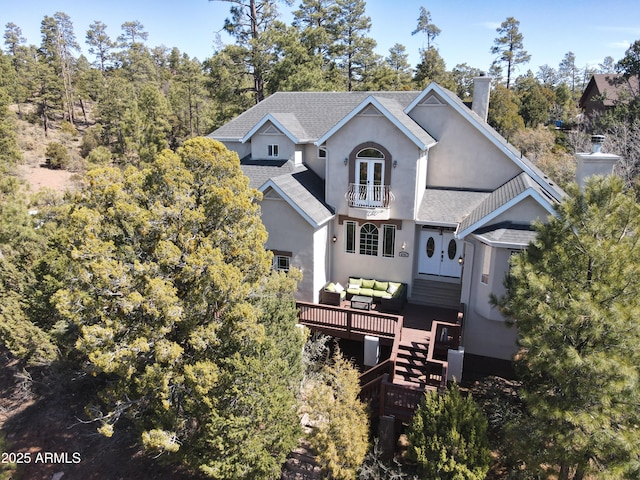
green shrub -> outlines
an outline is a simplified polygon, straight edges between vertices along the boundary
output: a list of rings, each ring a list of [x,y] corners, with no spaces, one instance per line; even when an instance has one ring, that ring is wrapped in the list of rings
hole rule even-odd
[[[106,166],[111,162],[112,158],[112,154],[110,150],[106,147],[102,146],[98,146],[92,150],[86,158],[89,163],[93,165],[100,166]]]
[[[47,145],[45,153],[46,157],[46,163],[50,168],[59,169],[63,169],[67,167],[71,158],[69,152],[65,146],[58,142],[52,142]]]
[[[433,392],[426,392],[422,403],[416,411],[407,435],[410,443],[408,453],[409,459],[417,463],[421,477],[425,479],[456,480],[481,480],[485,478],[489,468],[490,456],[487,435],[487,421],[480,409],[473,399],[462,395],[457,385],[455,384],[443,395]]]

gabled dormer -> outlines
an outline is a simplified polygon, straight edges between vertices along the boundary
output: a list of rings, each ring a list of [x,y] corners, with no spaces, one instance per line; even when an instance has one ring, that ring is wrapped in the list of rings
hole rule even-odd
[[[404,107],[391,96],[369,95],[316,141],[317,145],[325,145],[327,150],[326,175],[326,191],[327,201],[343,214],[353,218],[373,220],[384,220],[394,217],[410,218],[415,208],[419,162],[426,157],[426,151],[437,143],[430,135],[403,111]]]

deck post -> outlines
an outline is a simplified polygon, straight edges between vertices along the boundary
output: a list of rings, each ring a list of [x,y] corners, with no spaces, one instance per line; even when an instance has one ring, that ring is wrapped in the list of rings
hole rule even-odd
[[[388,374],[384,374],[381,381],[379,393],[380,397],[379,404],[379,415],[378,413],[379,418],[383,417],[385,414],[386,392],[386,384],[388,380]]]

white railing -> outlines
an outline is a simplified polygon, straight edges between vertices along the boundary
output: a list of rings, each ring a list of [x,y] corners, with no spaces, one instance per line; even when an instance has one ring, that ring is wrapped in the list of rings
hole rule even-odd
[[[389,208],[389,205],[395,198],[388,185],[364,185],[351,183],[348,190],[345,195],[345,197],[350,207],[361,207],[368,208],[372,207]]]

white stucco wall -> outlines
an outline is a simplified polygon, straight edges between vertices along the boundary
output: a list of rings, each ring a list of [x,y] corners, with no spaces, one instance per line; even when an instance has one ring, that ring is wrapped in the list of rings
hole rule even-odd
[[[551,213],[541,206],[539,202],[528,196],[501,214],[492,219],[490,223],[494,224],[505,221],[510,221],[520,223],[530,223],[535,220],[539,220],[545,222],[551,214]]]
[[[260,132],[253,135],[250,141],[251,145],[251,154],[253,159],[271,159],[290,160],[294,161],[295,157],[295,144],[286,136],[282,134],[268,133],[262,133],[271,125],[269,124],[263,127]],[[278,157],[268,157],[268,146],[273,144],[278,145]]]
[[[408,114],[427,130],[438,142],[429,152],[428,186],[440,187],[467,188],[493,190],[522,171],[482,134],[449,105],[418,105]]]
[[[304,300],[319,303],[319,294],[322,287],[329,281],[327,268],[329,251],[328,250],[331,223],[329,222],[316,230],[313,235],[314,252],[313,257],[313,282],[312,289],[313,297]]]
[[[226,148],[237,153],[239,158],[241,159],[245,157],[251,153],[251,147],[250,143],[230,142],[225,141],[224,144]]]
[[[291,251],[292,255],[290,265],[301,270],[303,275],[296,297],[300,300],[309,301],[314,301],[314,273],[314,249],[317,241],[314,236],[314,228],[306,221],[287,203],[283,199],[271,198],[272,193],[265,196],[261,204],[262,212],[261,219],[266,228],[269,235],[265,247],[272,250]]]
[[[359,231],[361,226],[366,221],[361,221],[356,228],[356,253],[349,253],[345,252],[346,225],[339,225],[337,218],[332,225],[338,241],[329,247],[332,261],[331,268],[331,281],[347,282],[349,276],[401,282],[410,284],[412,280],[413,244],[415,225],[413,221],[403,221],[401,230],[396,229],[395,248],[395,257],[381,257],[383,228],[379,228],[379,255],[375,256],[363,255],[359,254]],[[406,250],[411,256],[403,258],[399,255],[403,243],[406,243]]]
[[[390,218],[414,219],[415,209],[415,199],[417,170],[417,159],[422,153],[418,147],[412,142],[384,116],[358,115],[351,120],[327,141],[327,148],[328,154],[327,169],[326,198],[328,203],[336,208],[338,214],[348,214],[348,207],[345,198],[349,182],[349,165],[345,166],[344,161],[358,145],[368,142],[378,143],[388,150],[392,157],[392,161],[398,161],[396,169],[390,166],[390,182],[391,190],[395,196],[395,201],[390,204]]]
[[[313,171],[317,175],[321,178],[325,180],[325,158],[318,158],[318,147],[312,144],[305,144],[303,151],[303,160],[307,167]]]
[[[463,281],[465,285],[462,294],[462,301],[468,305],[464,322],[464,332],[463,341],[466,352],[477,355],[510,360],[517,351],[517,328],[509,324],[496,308],[492,307],[489,300],[491,292],[498,296],[505,294],[503,281],[509,267],[509,260],[512,250],[492,247],[491,251],[490,275],[486,284],[481,282],[481,278],[485,251],[484,244],[476,239],[469,237],[466,242]]]

